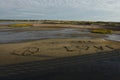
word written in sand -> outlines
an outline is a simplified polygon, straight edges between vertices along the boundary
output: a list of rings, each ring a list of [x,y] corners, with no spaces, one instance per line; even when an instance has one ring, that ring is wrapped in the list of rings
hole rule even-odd
[[[104,45],[78,45],[74,46],[76,45],[72,46],[73,45],[69,46],[63,46],[62,48],[58,47],[61,49],[57,50],[55,49],[57,48],[53,48],[51,51],[51,52],[55,50],[55,51],[59,52],[61,50],[65,51],[64,50],[66,51],[62,53],[69,52],[80,51],[84,51],[84,52],[88,51],[91,52],[91,50],[94,51],[105,51],[106,49],[109,50],[113,50],[114,48],[110,46],[106,45],[102,46]],[[40,54],[41,53],[40,49],[43,50],[39,47],[24,47],[26,48],[19,49],[12,52],[13,55],[27,56],[31,56],[29,55],[35,56]],[[46,51],[48,50],[44,50],[48,53],[50,53]]]
[[[103,46],[99,46],[93,45],[95,46],[64,46],[65,50],[69,52],[77,51],[82,50],[86,51],[91,49],[95,50],[99,50],[102,51],[107,48],[108,49],[115,49],[112,47],[107,45]]]

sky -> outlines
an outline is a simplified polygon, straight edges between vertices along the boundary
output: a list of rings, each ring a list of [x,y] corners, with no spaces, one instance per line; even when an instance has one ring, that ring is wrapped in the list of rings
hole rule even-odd
[[[120,0],[0,0],[0,19],[24,19],[31,20],[29,19],[36,20],[46,20],[44,19],[51,20],[72,20],[89,21],[115,21],[119,22],[120,20]]]

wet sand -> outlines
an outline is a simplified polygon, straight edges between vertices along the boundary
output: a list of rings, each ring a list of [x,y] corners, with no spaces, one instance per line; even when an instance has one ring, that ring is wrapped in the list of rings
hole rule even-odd
[[[58,58],[67,57],[83,55],[90,54],[94,54],[100,52],[112,51],[118,49],[120,49],[120,42],[111,41],[102,39],[47,39],[45,40],[31,41],[19,43],[2,44],[0,44],[0,65],[11,64],[27,62],[33,61],[37,61],[53,59]]]

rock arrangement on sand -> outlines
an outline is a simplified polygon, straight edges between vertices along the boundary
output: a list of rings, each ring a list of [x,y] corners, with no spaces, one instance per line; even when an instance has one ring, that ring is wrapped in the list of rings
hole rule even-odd
[[[40,42],[33,44],[29,45],[32,47],[27,46],[29,47],[26,47],[15,50],[11,53],[12,55],[27,56],[38,56],[42,54],[49,55],[56,55],[54,54],[61,55],[69,55],[80,54],[78,55],[93,53],[108,51],[111,51],[117,48],[114,47],[114,45],[110,45],[106,43],[102,43],[99,41],[100,42],[90,41],[65,41],[67,42],[61,41],[62,42],[55,41],[49,42],[48,40],[48,42],[44,44],[38,43]]]
[[[37,47],[27,47],[20,50],[17,50],[11,53],[14,55],[22,55],[23,56],[34,55],[34,54],[39,52],[39,48]]]

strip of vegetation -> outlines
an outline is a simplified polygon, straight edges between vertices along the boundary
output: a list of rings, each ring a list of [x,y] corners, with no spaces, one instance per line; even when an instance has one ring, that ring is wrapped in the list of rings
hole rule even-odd
[[[15,22],[13,21],[18,22],[31,22],[36,23],[49,24],[68,24],[81,25],[96,25],[109,26],[116,27],[114,26],[119,27],[120,26],[120,22],[111,22],[97,21],[72,21],[58,20],[0,20],[1,21],[11,21]]]
[[[20,24],[10,24],[9,27],[25,27],[34,26],[32,24],[26,23],[22,23]]]
[[[68,24],[81,25],[97,25],[108,26],[112,26],[112,27],[116,26],[120,26],[120,22],[103,22],[99,21],[95,22],[89,21],[66,21],[52,20],[41,20],[41,23],[46,24]]]
[[[97,30],[92,30],[91,33],[95,33],[106,34],[112,34],[113,31],[112,30],[100,29],[95,29]]]

